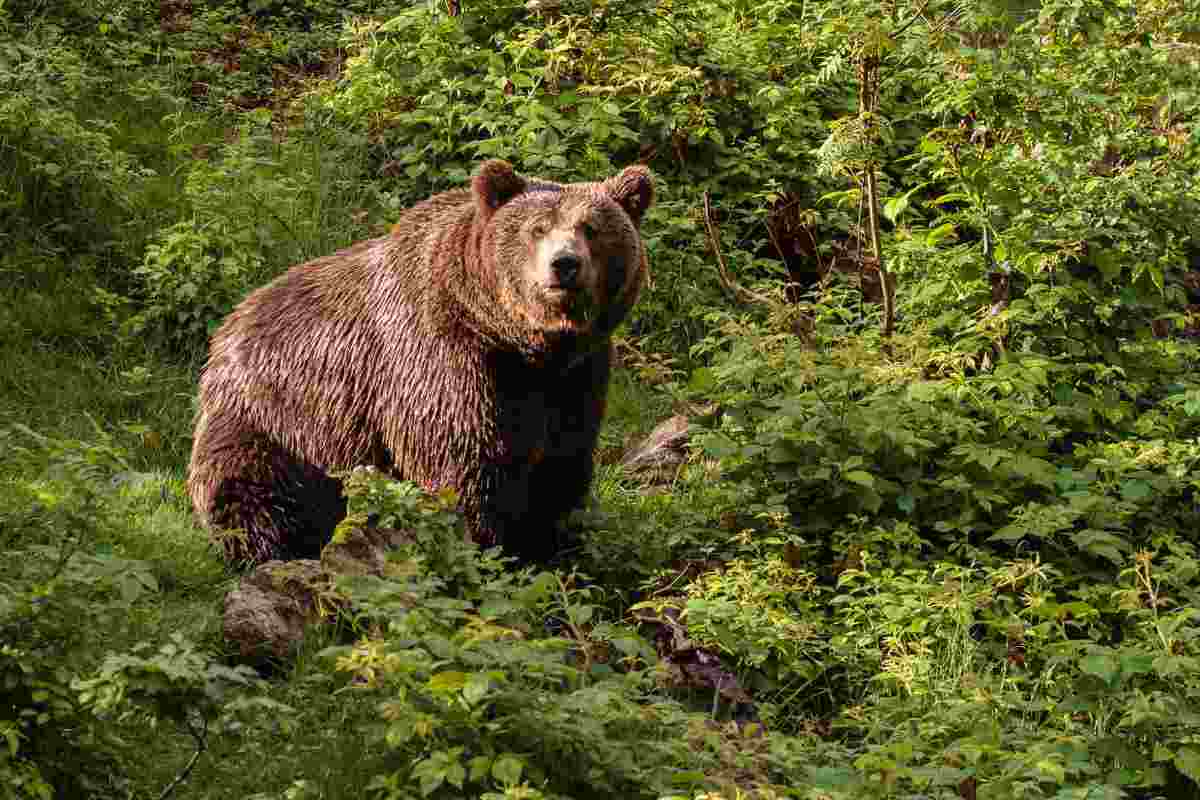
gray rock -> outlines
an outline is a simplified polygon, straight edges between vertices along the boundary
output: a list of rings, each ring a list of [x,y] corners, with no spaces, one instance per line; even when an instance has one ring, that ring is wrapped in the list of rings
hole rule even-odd
[[[269,658],[284,659],[294,654],[303,637],[306,626],[334,610],[337,602],[328,576],[316,560],[279,561],[262,563],[242,579],[237,587],[227,594],[224,604],[223,632],[226,639],[237,646],[240,655],[246,660],[259,661]]]
[[[689,440],[692,427],[686,415],[676,415],[659,424],[642,443],[632,448],[621,461],[621,466],[626,470],[651,480],[671,480],[687,459],[687,444]]]
[[[285,659],[294,655],[302,641],[307,627],[330,618],[347,605],[345,598],[336,590],[335,581],[339,575],[370,575],[383,577],[387,571],[386,551],[411,538],[406,532],[366,527],[345,529],[323,549],[320,560],[269,561],[260,565],[241,579],[237,587],[227,594],[224,602],[223,629],[225,638],[236,646],[241,657],[253,663],[260,663],[268,659]]]

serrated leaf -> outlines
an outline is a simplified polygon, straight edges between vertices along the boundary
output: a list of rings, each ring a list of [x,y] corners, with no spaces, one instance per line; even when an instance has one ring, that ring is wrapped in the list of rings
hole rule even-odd
[[[1104,531],[1093,529],[1086,529],[1071,536],[1072,540],[1082,551],[1105,558],[1119,566],[1123,565],[1126,559],[1122,551],[1130,549],[1128,543],[1117,535]]]

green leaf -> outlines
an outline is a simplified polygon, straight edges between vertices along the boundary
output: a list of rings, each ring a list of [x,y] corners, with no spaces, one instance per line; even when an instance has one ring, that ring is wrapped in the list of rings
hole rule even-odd
[[[1122,482],[1121,487],[1121,492],[1122,498],[1128,501],[1134,501],[1146,499],[1152,494],[1152,487],[1147,481],[1134,479]]]
[[[1152,654],[1130,654],[1120,656],[1120,665],[1122,672],[1130,674],[1148,674],[1155,672],[1155,664],[1156,656]]]
[[[1124,551],[1131,549],[1128,543],[1120,537],[1110,532],[1096,529],[1086,529],[1071,535],[1072,542],[1083,551],[1087,553],[1105,558],[1118,566],[1124,565],[1125,559]]]
[[[907,493],[897,497],[896,504],[899,510],[906,514],[912,514],[915,509],[916,501],[912,495]]]
[[[740,448],[733,440],[723,434],[715,433],[704,439],[703,447],[706,454],[717,459],[729,457],[739,452]]]
[[[1116,658],[1111,655],[1102,654],[1086,656],[1079,661],[1081,671],[1098,678],[1110,687],[1117,684],[1120,674],[1120,667]]]
[[[467,681],[462,690],[463,699],[470,705],[475,707],[489,692],[491,683],[489,678],[486,674],[476,673],[470,676]]]
[[[1173,762],[1177,769],[1191,780],[1193,784],[1200,786],[1200,749],[1194,747],[1184,746],[1176,752]]]
[[[568,617],[573,624],[578,625],[586,625],[591,619],[594,613],[595,607],[587,604],[574,604],[567,607],[566,612]]]
[[[689,378],[688,389],[693,392],[700,393],[705,393],[713,390],[716,386],[716,378],[715,371],[709,367],[701,367],[694,370]]]
[[[1093,747],[1097,753],[1112,759],[1118,760],[1129,766],[1139,770],[1149,768],[1150,760],[1143,754],[1122,738],[1115,736],[1109,736],[1096,741]]]
[[[496,759],[491,770],[492,777],[503,786],[512,786],[518,783],[523,770],[523,762],[516,756],[509,754],[505,754]]]
[[[441,760],[431,757],[423,760],[414,766],[411,774],[418,779],[422,794],[426,796],[430,795],[438,789],[445,782],[446,772],[444,764]]]
[[[952,192],[940,196],[929,202],[929,205],[941,205],[950,203],[965,202],[971,202],[972,198],[967,194],[960,192]]]
[[[481,782],[490,772],[493,762],[492,758],[486,755],[480,755],[472,758],[468,763],[469,773],[471,782]]]
[[[448,693],[460,691],[466,684],[469,678],[467,673],[459,671],[445,671],[431,676],[428,681],[428,688],[435,693]]]
[[[445,780],[449,783],[457,788],[461,789],[466,779],[466,770],[464,766],[456,761],[448,766],[445,773]]]
[[[957,234],[955,226],[951,223],[947,222],[935,227],[926,234],[926,245],[929,247],[936,247],[943,241],[957,239]]]
[[[1116,253],[1110,249],[1098,249],[1091,254],[1093,262],[1105,280],[1111,281],[1115,280],[1120,276],[1122,264]]]
[[[1026,534],[1026,530],[1024,526],[1020,525],[1009,525],[1003,527],[988,537],[988,541],[1015,542],[1023,538]]]
[[[909,206],[909,196],[906,194],[889,199],[884,205],[883,212],[886,218],[894,224],[898,218]]]
[[[852,785],[856,776],[850,769],[843,767],[818,767],[813,770],[812,780],[815,787],[825,789],[835,789]]]
[[[842,473],[842,476],[846,481],[860,485],[870,487],[874,486],[875,480],[871,474],[862,470],[850,470]]]

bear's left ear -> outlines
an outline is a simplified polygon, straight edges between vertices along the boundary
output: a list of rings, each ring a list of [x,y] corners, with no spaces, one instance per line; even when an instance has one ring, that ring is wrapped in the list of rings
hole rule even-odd
[[[486,219],[505,203],[526,189],[527,184],[526,179],[516,173],[511,164],[502,160],[489,160],[482,163],[472,181],[472,190],[474,194],[478,213],[481,219]]]
[[[635,226],[639,226],[644,213],[653,202],[653,180],[648,168],[641,165],[626,167],[622,172],[604,182],[604,186],[607,192],[627,213]]]

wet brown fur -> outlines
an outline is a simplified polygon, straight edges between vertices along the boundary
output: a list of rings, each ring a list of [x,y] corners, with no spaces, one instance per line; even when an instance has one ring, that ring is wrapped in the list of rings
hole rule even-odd
[[[636,299],[647,268],[637,225],[652,200],[651,178],[643,167],[631,167],[605,182],[562,185],[517,175],[505,161],[483,163],[469,188],[441,193],[403,212],[391,233],[294,268],[253,293],[228,317],[214,337],[204,372],[189,477],[189,494],[202,521],[217,529],[241,529],[241,536],[221,538],[228,558],[256,562],[316,555],[346,511],[340,483],[329,473],[359,465],[372,465],[395,477],[458,490],[472,535],[483,545],[499,542],[520,555],[542,556],[551,525],[585,498],[592,476],[594,443],[604,412],[610,365],[610,335]],[[566,249],[579,254],[578,288],[559,292],[546,261]]]

